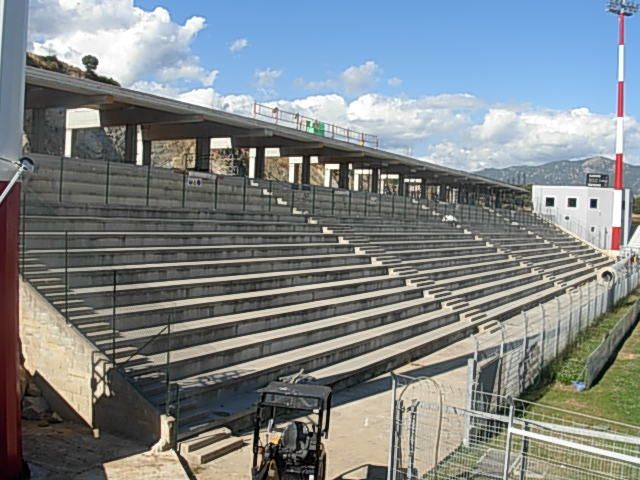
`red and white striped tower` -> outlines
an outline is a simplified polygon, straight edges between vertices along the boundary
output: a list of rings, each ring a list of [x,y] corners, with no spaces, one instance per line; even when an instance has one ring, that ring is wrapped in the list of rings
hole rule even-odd
[[[608,5],[608,11],[617,15],[619,20],[618,70],[618,93],[617,110],[616,133],[616,151],[614,181],[614,193],[612,227],[611,246],[611,250],[619,250],[621,241],[622,212],[623,180],[624,142],[624,62],[625,17],[630,16],[637,12],[638,8],[637,4],[627,0],[611,0]]]

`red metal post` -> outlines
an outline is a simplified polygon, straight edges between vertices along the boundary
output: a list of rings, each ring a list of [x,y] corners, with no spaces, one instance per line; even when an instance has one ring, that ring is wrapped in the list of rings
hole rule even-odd
[[[20,184],[18,182],[13,188],[8,196],[0,206],[0,352],[0,478],[17,478],[22,468],[21,429],[21,418],[19,384],[19,362],[20,358],[18,322],[19,306],[18,275],[18,265]],[[8,181],[0,181],[0,192],[7,188]]]
[[[0,205],[0,479],[18,479],[22,473],[21,417],[19,383],[20,348],[18,323],[19,315],[19,281],[18,262],[20,195],[20,185],[16,183]],[[0,121],[0,190],[4,192],[17,169],[15,164],[21,156],[24,106],[25,70],[28,0],[18,1],[5,1],[0,3]]]

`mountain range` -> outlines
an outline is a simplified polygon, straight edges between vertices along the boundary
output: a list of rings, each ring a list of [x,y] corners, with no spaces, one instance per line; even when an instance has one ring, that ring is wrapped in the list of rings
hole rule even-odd
[[[488,168],[474,172],[480,175],[509,183],[520,184],[563,185],[586,185],[586,177],[588,173],[608,174],[610,179],[609,186],[613,186],[614,160],[600,156],[596,156],[580,160],[571,160],[557,161],[535,166],[514,166],[500,169]],[[640,195],[640,166],[624,164],[624,184],[626,188],[631,188],[633,195]]]

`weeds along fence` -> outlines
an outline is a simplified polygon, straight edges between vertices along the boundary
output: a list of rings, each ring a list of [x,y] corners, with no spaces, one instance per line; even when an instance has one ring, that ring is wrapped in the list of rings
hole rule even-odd
[[[393,427],[390,439],[390,465],[387,480],[492,479],[514,480],[534,479],[557,480],[628,480],[640,478],[640,428],[629,425],[558,409],[501,395],[440,384],[430,378],[414,378],[406,376],[393,376]]]
[[[472,338],[472,356],[468,362],[466,387],[438,383],[433,379],[393,375],[388,480],[441,479],[473,478],[482,479],[622,479],[640,479],[640,428],[555,409],[517,399],[519,395],[538,381],[548,365],[563,354],[566,348],[579,341],[581,333],[612,308],[640,284],[640,273],[636,265],[610,283],[604,284],[593,281],[504,322],[490,324]]]

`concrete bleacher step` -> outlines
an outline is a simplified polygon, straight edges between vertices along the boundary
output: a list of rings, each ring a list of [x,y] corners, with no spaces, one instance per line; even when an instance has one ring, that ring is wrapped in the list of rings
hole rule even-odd
[[[301,370],[311,371],[320,369],[341,361],[348,360],[357,355],[364,354],[423,333],[435,330],[457,321],[458,316],[443,309],[431,312],[389,324],[345,335],[334,339],[289,350],[286,355],[273,355],[184,378],[177,380],[185,397],[200,398],[204,401],[213,401],[231,393],[251,390],[272,380]],[[154,400],[162,405],[164,398],[161,392]]]
[[[412,281],[421,281],[429,279],[435,282],[444,279],[455,277],[462,277],[466,275],[471,275],[482,274],[486,272],[497,271],[509,268],[522,267],[518,261],[510,258],[495,260],[490,262],[478,261],[473,262],[476,259],[470,259],[469,263],[458,264],[448,267],[443,268],[421,269],[419,276],[414,277]]]
[[[113,296],[115,291],[117,306],[125,306],[160,301],[179,300],[186,297],[191,299],[206,296],[224,295],[268,289],[280,289],[312,284],[317,284],[319,289],[325,283],[385,276],[388,272],[387,267],[365,264],[311,269],[209,277],[194,277],[137,283],[124,283],[120,280],[114,290],[113,284],[72,288],[66,294],[68,298],[82,298],[95,308],[102,308],[113,304]],[[62,294],[53,293],[47,297],[53,302],[61,298]],[[50,288],[44,285],[43,289],[47,290]]]
[[[40,202],[29,202],[25,208],[27,215],[54,216],[82,216],[108,218],[115,217],[119,218],[126,217],[136,219],[153,219],[164,220],[168,219],[183,220],[198,220],[235,221],[239,220],[254,221],[267,221],[307,224],[305,217],[296,216],[286,212],[245,212],[239,211],[235,208],[231,210],[217,209],[218,210],[174,207],[139,206],[125,205],[109,205],[89,204],[85,205],[69,202],[62,202],[55,204],[47,204]]]
[[[125,265],[180,261],[201,261],[235,259],[264,258],[272,257],[334,254],[355,252],[354,247],[346,244],[324,242],[320,243],[222,245],[161,246],[135,247],[91,248],[53,248],[31,249],[27,250],[27,256],[38,259],[52,268],[65,266],[65,254],[68,254],[68,267],[79,267],[103,265]]]
[[[461,318],[473,323],[489,321],[500,321],[515,315],[534,306],[554,298],[564,292],[564,289],[554,285],[543,290],[540,290],[521,298],[514,299],[514,301],[499,305],[489,309],[473,309],[461,314]]]
[[[426,258],[412,258],[405,261],[419,270],[421,275],[425,272],[432,270],[437,270],[441,269],[446,271],[450,268],[466,268],[467,265],[472,265],[474,261],[483,262],[497,262],[509,260],[509,254],[498,252],[490,248],[487,253],[479,253],[468,255],[439,256]],[[447,253],[451,254],[456,252],[450,251],[441,253],[445,254]]]
[[[273,183],[265,194],[265,182],[207,178],[201,188],[185,188],[185,175],[160,171],[151,192],[167,207],[141,205],[146,200],[139,187],[146,169],[113,165],[109,205],[105,205],[106,193],[97,188],[104,175],[104,164],[71,162],[66,167],[77,168],[81,182],[66,182],[61,203],[54,178],[32,185],[55,205],[27,201],[24,266],[27,277],[59,310],[68,307],[69,320],[102,350],[113,355],[151,401],[161,408],[166,400],[166,381],[177,382],[182,388],[180,434],[190,434],[244,418],[255,388],[303,368],[324,383],[339,388],[371,377],[469,335],[484,321],[505,318],[595,276],[595,265],[610,262],[557,229],[521,226],[511,222],[526,219],[505,211],[440,203],[429,207],[401,198],[391,199],[390,205],[378,205],[363,216],[358,195],[319,190],[312,209],[310,191]],[[213,456],[214,444],[230,440],[224,435],[216,441],[204,435],[188,453],[204,450]],[[117,308],[113,318],[109,284],[115,271],[118,277]],[[63,242],[65,229],[77,243],[65,252]],[[442,223],[443,214],[455,214],[461,225]],[[56,162],[51,162],[47,171],[56,173]],[[171,337],[161,333],[170,323]],[[72,200],[93,202],[85,205],[73,204]],[[65,296],[65,275],[71,289]],[[414,211],[396,210],[411,205]],[[315,215],[332,210],[336,215]],[[294,215],[312,211],[314,216]],[[170,351],[171,366],[165,366]]]
[[[531,272],[530,268],[520,265],[506,267],[505,268],[469,273],[463,275],[439,279],[434,281],[433,286],[438,287],[445,288],[454,292],[458,289],[468,287],[472,287],[479,284],[490,287],[495,282],[505,279],[511,279],[512,282],[517,283],[523,274],[528,279]]]
[[[201,434],[194,438],[181,442],[179,449],[181,455],[193,466],[201,466],[239,449],[244,446],[244,440],[239,437],[232,437],[229,429],[223,428]]]
[[[361,254],[346,253],[346,254],[296,256],[288,257],[247,258],[222,260],[171,262],[123,265],[105,265],[94,267],[69,267],[66,272],[70,287],[85,286],[110,285],[113,281],[113,272],[117,270],[117,279],[119,283],[144,282],[188,278],[199,278],[213,276],[244,275],[292,270],[301,270],[357,265],[371,265],[371,257]],[[65,274],[65,268],[55,268],[47,269],[45,264],[40,264],[37,269],[33,266],[29,268],[29,279],[34,284],[45,281],[47,277],[59,277]]]
[[[422,315],[439,309],[440,304],[432,299],[424,299],[403,302],[322,319],[280,328],[218,340],[212,339],[207,343],[171,350],[171,364],[169,371],[172,379],[178,379],[199,374],[203,372],[259,358],[265,354],[274,355],[307,345],[323,342],[352,333],[378,327],[382,325],[389,325],[412,316]],[[155,355],[147,356],[145,363],[127,369],[128,375],[134,378],[158,371],[165,371],[166,355],[162,352]]]
[[[25,241],[29,249],[56,248],[65,248],[65,240],[68,248],[80,249],[85,248],[114,248],[168,246],[233,245],[285,244],[298,243],[336,243],[338,239],[334,236],[320,233],[284,232],[214,232],[204,231],[182,232],[104,232],[76,231],[71,235],[67,235],[63,232],[26,232]]]
[[[433,330],[376,349],[328,366],[306,371],[320,384],[332,386],[336,391],[362,382],[452,344],[464,338],[475,331],[477,327],[466,322],[452,322]],[[253,390],[233,394],[232,396],[209,400],[206,408],[190,407],[185,413],[185,421],[181,428],[182,435],[189,436],[213,427],[228,425],[234,428],[250,428],[253,411],[252,405],[258,398]]]
[[[351,313],[367,309],[401,302],[422,301],[423,290],[406,286],[309,302],[213,317],[208,317],[172,324],[171,329],[171,349],[189,345],[254,333],[274,328],[280,328],[331,316]],[[134,345],[139,347],[147,342],[149,336],[160,330],[164,325],[157,326],[155,330],[145,326],[137,329],[125,330],[119,325],[117,345],[121,346]],[[102,321],[78,325],[80,329],[91,339],[98,344],[105,343],[109,349],[112,336],[110,318]],[[150,353],[167,350],[169,343],[167,336],[160,336],[146,347],[145,352]]]
[[[305,223],[277,221],[238,220],[196,219],[174,219],[111,217],[61,215],[53,217],[48,215],[27,215],[25,219],[26,231],[75,231],[79,230],[102,231],[112,230],[119,231],[187,231],[198,230],[203,231],[291,231],[321,233],[320,226]]]
[[[454,252],[461,256],[468,256],[473,255],[477,256],[490,253],[497,253],[497,249],[493,247],[489,247],[485,245],[480,245],[476,247],[460,247],[453,251],[449,248],[444,247],[440,248],[415,249],[399,250],[392,250],[390,253],[408,262],[409,263],[414,260],[421,260],[434,259],[440,257],[448,257]]]
[[[303,285],[284,288],[190,298],[184,298],[166,301],[157,301],[117,307],[117,316],[119,328],[130,329],[148,326],[165,325],[169,322],[177,322],[216,315],[220,315],[302,303],[307,301],[327,299],[342,295],[347,295],[403,286],[405,282],[402,278],[385,275],[338,281],[328,283]],[[74,323],[81,324],[104,321],[111,318],[113,314],[112,307],[96,308],[95,313],[87,315],[74,315],[72,319]]]
[[[513,315],[517,314],[521,308],[520,299],[534,294],[540,291],[550,287],[550,279],[543,279],[532,282],[525,283],[515,287],[500,291],[484,296],[477,297],[474,299],[468,300],[466,305],[455,309],[463,318],[464,314],[475,309],[483,311],[509,304]],[[448,303],[444,302],[445,306]]]

